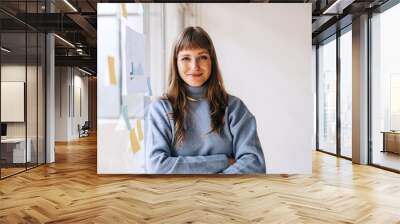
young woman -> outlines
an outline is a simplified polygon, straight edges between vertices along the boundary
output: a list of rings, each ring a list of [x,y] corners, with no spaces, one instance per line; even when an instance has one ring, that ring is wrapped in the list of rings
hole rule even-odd
[[[152,103],[149,109],[148,118],[149,129],[147,133],[146,152],[146,165],[149,173],[170,174],[211,174],[215,173],[238,174],[265,173],[265,160],[256,129],[256,121],[245,105],[239,98],[229,95],[224,88],[222,77],[220,72],[214,47],[209,35],[200,27],[188,27],[180,35],[174,45],[170,66],[169,87],[165,96]]]

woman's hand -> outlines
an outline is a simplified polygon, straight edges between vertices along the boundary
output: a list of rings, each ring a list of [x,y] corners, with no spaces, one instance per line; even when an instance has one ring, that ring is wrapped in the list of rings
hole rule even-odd
[[[231,165],[235,163],[237,161],[233,158],[228,158],[228,164]]]

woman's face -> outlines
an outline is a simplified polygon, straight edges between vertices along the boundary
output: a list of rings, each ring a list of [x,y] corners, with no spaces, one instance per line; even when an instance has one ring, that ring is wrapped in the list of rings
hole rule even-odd
[[[203,85],[209,78],[211,73],[211,58],[207,50],[202,48],[198,48],[194,49],[187,49],[179,51],[177,58],[177,64],[179,75],[184,81],[188,85],[194,87],[199,87]]]

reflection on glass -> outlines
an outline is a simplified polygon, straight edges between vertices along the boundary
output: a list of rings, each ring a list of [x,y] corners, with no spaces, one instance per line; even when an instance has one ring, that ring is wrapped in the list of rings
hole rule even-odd
[[[398,52],[400,52],[400,32],[396,28],[400,22],[400,5],[396,5],[390,9],[380,14],[376,14],[372,19],[372,113],[372,144],[372,163],[393,169],[400,170],[400,132],[399,134],[400,127],[400,64],[398,60]]]
[[[340,116],[341,124],[341,155],[347,157],[352,158],[352,35],[351,30],[343,34],[340,38],[340,65],[341,71],[340,86],[340,108],[341,112]]]
[[[323,45],[320,45],[318,49],[319,60],[318,61],[319,65],[318,90],[319,92],[318,105],[319,123],[318,121],[319,131],[318,135],[319,149],[321,150],[333,153],[336,153],[336,41],[335,39]]]
[[[38,73],[37,66],[38,59],[37,54],[37,45],[38,37],[36,32],[28,32],[27,35],[27,71],[27,100],[27,123],[27,141],[28,145],[27,149],[30,150],[29,157],[27,161],[27,167],[29,168],[33,167],[37,165],[37,71]]]
[[[25,170],[25,164],[26,160],[29,156],[30,151],[26,152],[26,121],[24,116],[25,108],[26,74],[26,34],[21,32],[22,33],[1,33],[1,44],[3,48],[6,47],[9,51],[1,51],[1,99],[1,122],[6,125],[7,132],[1,141],[1,154],[2,168],[1,172],[2,178]]]
[[[0,18],[3,22],[0,32],[1,36],[1,58],[0,62],[1,68],[1,102],[2,141],[0,147],[0,177],[3,178],[45,162],[45,78],[44,74],[45,56],[45,35],[22,23],[15,20],[0,12]],[[26,12],[31,13],[43,13],[45,10],[45,0],[35,1],[1,1],[0,6],[20,15]],[[33,20],[38,17],[32,16]]]
[[[45,75],[44,71],[45,65],[45,56],[46,58],[45,49],[45,35],[39,32],[38,39],[39,37],[38,44],[38,75],[37,79],[38,85],[37,87],[38,91],[38,106],[37,104],[38,110],[38,134],[37,138],[38,156],[37,155],[38,164],[42,164],[45,163]]]

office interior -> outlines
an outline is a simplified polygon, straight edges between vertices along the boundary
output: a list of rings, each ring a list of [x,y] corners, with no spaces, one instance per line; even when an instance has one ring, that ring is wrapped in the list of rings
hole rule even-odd
[[[2,179],[44,164],[55,162],[54,149],[55,142],[63,142],[75,140],[86,135],[90,132],[96,134],[96,37],[96,31],[88,21],[95,25],[96,15],[93,9],[97,3],[88,3],[86,11],[90,14],[88,20],[79,14],[71,15],[76,21],[80,20],[93,30],[86,32],[67,15],[60,16],[64,12],[70,12],[70,5],[60,1],[30,1],[4,1],[0,2],[1,12],[1,79],[1,118],[0,175]]]
[[[97,81],[96,76],[96,44],[97,3],[108,3],[117,1],[86,0],[1,0],[0,5],[0,36],[1,54],[0,58],[1,108],[0,182],[6,183],[11,179],[21,175],[30,176],[30,170],[57,163],[57,150],[61,146],[96,136]],[[397,60],[400,49],[398,25],[400,21],[400,2],[395,0],[305,0],[283,1],[242,1],[256,4],[261,2],[276,3],[303,3],[312,5],[312,37],[314,92],[315,155],[328,155],[342,161],[350,161],[353,167],[360,165],[377,168],[373,172],[400,173],[400,66]],[[157,44],[158,49],[166,54],[169,50],[163,48],[167,42],[171,42],[184,26],[196,23],[195,6],[187,2],[174,4],[142,4],[138,12],[132,13],[138,20],[143,33],[150,33],[147,37]],[[161,55],[154,70],[160,74],[165,74],[168,64]],[[165,77],[154,84],[156,94],[161,94],[167,85]],[[166,15],[179,15],[179,21],[170,21]],[[150,21],[160,21],[161,27],[156,27]]]

